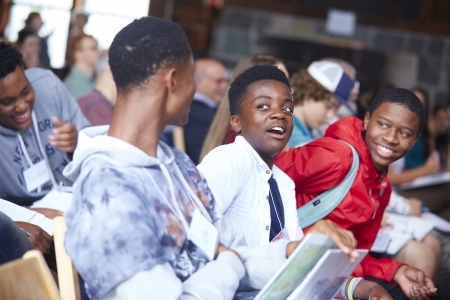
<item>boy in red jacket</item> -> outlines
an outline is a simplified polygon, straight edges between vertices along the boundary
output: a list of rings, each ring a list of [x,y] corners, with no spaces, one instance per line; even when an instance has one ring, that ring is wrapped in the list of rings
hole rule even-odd
[[[330,126],[324,137],[299,148],[294,148],[279,154],[275,164],[295,181],[297,208],[301,207],[317,196],[339,184],[349,171],[353,161],[351,149],[342,140],[354,146],[361,160],[356,177],[348,193],[339,205],[325,218],[353,232],[360,248],[370,250],[378,233],[384,212],[390,198],[391,188],[386,176],[388,165],[404,156],[417,140],[425,123],[425,110],[419,99],[411,91],[396,88],[384,91],[377,95],[366,114],[363,122],[353,117],[343,119]],[[409,299],[427,299],[431,296],[435,296],[434,283],[422,271],[387,258],[376,259],[369,254],[355,271],[356,276],[377,278],[379,283],[387,289],[395,299],[403,299],[405,295]],[[419,291],[422,298],[413,298]],[[309,228],[302,228],[306,233]]]

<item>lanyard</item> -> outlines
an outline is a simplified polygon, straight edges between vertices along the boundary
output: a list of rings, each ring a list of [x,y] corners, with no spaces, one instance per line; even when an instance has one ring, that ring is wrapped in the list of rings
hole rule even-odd
[[[52,186],[57,189],[57,186],[56,181],[50,167],[48,158],[45,151],[44,151],[40,137],[38,127],[36,120],[35,112],[33,110],[32,115],[32,120],[33,126],[39,149],[39,150],[44,158],[46,164],[47,170],[49,173],[50,181],[52,182]],[[34,165],[32,162],[30,157],[28,153],[22,137],[20,133],[18,131],[17,135],[21,149],[21,150],[25,157],[30,167]]]

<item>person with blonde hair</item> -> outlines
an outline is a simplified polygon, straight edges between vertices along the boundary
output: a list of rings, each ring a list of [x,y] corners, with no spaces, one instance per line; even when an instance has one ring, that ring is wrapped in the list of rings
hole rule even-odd
[[[231,130],[230,123],[230,110],[228,98],[228,89],[222,101],[221,101],[218,109],[204,142],[200,156],[199,162],[214,148],[223,144],[232,143],[237,135]],[[240,74],[254,65],[271,65],[276,66],[284,72],[288,77],[288,72],[284,64],[278,59],[270,55],[258,54],[251,54],[242,58],[238,63],[234,69],[230,83]]]

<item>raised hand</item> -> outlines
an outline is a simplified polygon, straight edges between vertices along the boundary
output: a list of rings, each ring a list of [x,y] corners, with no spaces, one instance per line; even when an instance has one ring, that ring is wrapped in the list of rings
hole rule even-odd
[[[53,131],[53,134],[48,137],[51,145],[54,146],[60,150],[68,153],[72,153],[76,149],[78,133],[75,125],[69,123],[65,123],[61,121],[56,117],[52,117],[52,121],[56,127]]]

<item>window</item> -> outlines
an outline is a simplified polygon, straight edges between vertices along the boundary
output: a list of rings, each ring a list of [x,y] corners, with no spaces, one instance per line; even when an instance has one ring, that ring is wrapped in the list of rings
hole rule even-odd
[[[106,2],[103,0],[84,0],[84,9],[89,15],[89,20],[84,29],[86,33],[94,36],[98,41],[100,49],[108,49],[115,35],[124,27],[130,23],[135,19],[148,15],[150,0],[110,0]]]
[[[5,34],[8,40],[15,42],[17,40],[18,32],[25,27],[25,22],[30,12],[39,12],[44,23],[44,25],[39,34],[43,37],[51,34],[48,39],[48,50],[52,67],[57,68],[63,67],[65,62],[65,55],[68,31],[70,20],[70,11],[74,0],[15,0],[11,9],[10,19]]]

